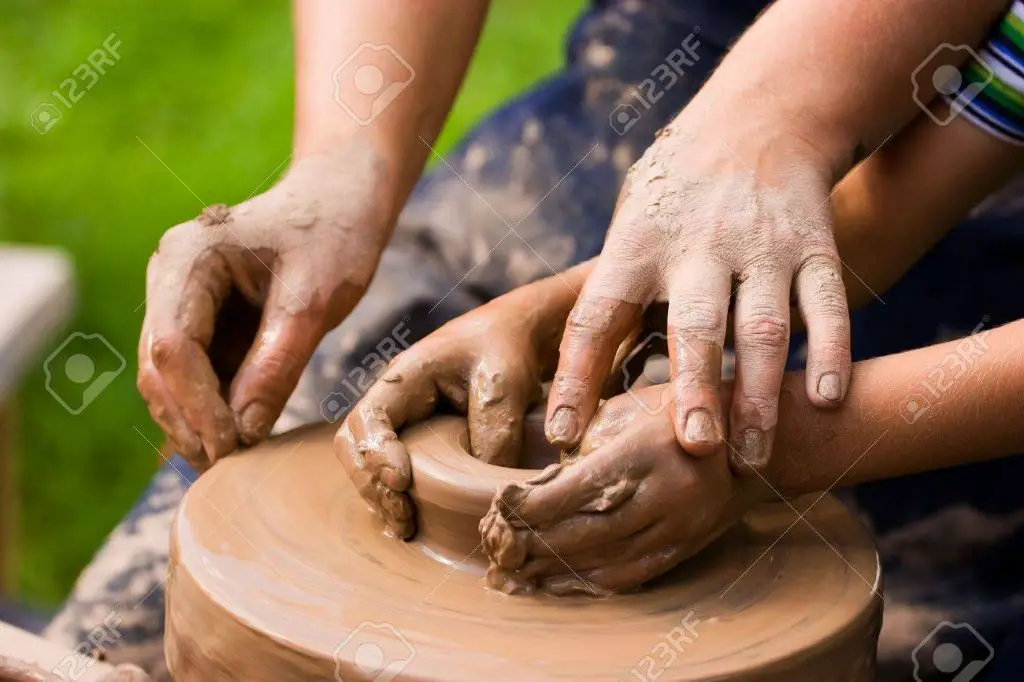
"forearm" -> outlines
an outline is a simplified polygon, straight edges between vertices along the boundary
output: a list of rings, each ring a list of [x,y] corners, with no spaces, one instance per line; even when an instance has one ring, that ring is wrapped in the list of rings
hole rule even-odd
[[[785,494],[799,494],[1000,457],[1024,450],[1024,378],[1024,321],[1020,321],[960,340],[855,364],[848,397],[840,409],[829,412],[816,409],[806,400],[802,373],[790,373],[785,377],[774,455],[765,476],[770,483]]]
[[[1020,170],[1024,150],[995,138],[960,116],[943,128],[922,115],[898,136],[851,171],[837,187],[831,199],[836,243],[845,266],[843,276],[851,308],[866,304],[894,283],[932,246],[977,204],[1001,186]]]
[[[295,158],[331,151],[372,156],[375,165],[382,166],[390,201],[397,214],[422,170],[432,144],[448,114],[477,41],[488,4],[487,0],[437,0],[421,3],[368,3],[337,0],[295,0],[296,86]],[[353,159],[353,168],[364,166]]]
[[[860,149],[872,149],[905,124],[917,110],[911,76],[940,43],[977,45],[1008,5],[1005,0],[781,0],[773,5],[739,41],[685,113],[704,112],[711,120],[728,121],[727,135],[741,152],[748,137],[800,135],[821,153],[837,179],[845,174]],[[917,99],[928,101],[933,94],[930,72]],[[765,143],[763,138],[750,140],[752,149]]]

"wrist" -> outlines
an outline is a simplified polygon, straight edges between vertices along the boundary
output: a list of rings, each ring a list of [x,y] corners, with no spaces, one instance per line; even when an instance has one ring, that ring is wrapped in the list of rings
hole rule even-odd
[[[858,143],[857,138],[841,122],[817,115],[814,104],[803,103],[797,106],[786,93],[775,92],[771,86],[763,83],[727,84],[720,87],[705,87],[676,120],[684,120],[686,126],[728,146],[731,152],[761,173],[760,157],[767,153],[816,171],[833,181],[844,176],[852,165]]]
[[[342,270],[356,271],[375,266],[392,233],[397,214],[397,201],[389,168],[361,144],[348,143],[334,148],[293,158],[288,168],[272,188],[245,203],[252,204],[251,211],[265,222],[268,230],[275,231],[292,228],[307,234],[303,239],[324,249],[332,248],[357,249],[361,256],[358,263],[349,263]]]

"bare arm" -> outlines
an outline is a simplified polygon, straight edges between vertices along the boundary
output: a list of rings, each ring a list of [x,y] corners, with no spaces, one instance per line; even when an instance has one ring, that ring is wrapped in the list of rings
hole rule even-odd
[[[823,155],[838,179],[846,172],[859,150],[871,150],[906,124],[919,110],[914,97],[915,79],[921,89],[916,98],[927,103],[935,93],[928,66],[913,79],[914,73],[941,44],[976,46],[1009,5],[1005,0],[881,0],[853,2],[846,0],[782,0],[772,5],[740,40],[683,116],[703,112],[722,118],[731,127],[740,124],[733,134],[721,131],[736,142],[741,157],[742,147],[759,148],[764,144],[746,136],[758,130],[774,137],[792,135],[808,141]],[[740,102],[757,109],[759,116],[728,115],[728,110]],[[792,40],[780,40],[780,36],[793,36]]]
[[[419,175],[432,144],[448,114],[480,34],[490,0],[434,0],[414,3],[340,2],[332,0],[294,0],[297,77],[295,145],[296,156],[328,151],[353,138],[366,139],[369,150],[386,162],[395,181],[391,191],[397,212]],[[378,72],[383,78],[379,89],[372,90]]]
[[[835,223],[835,238],[844,266],[843,279],[851,305],[855,307],[865,304],[894,283],[933,245],[976,205],[1018,172],[1024,160],[1024,149],[994,138],[960,116],[943,128],[922,114],[898,136],[851,171],[837,187],[832,196],[832,210]]]
[[[479,34],[487,0],[435,0],[413,3],[295,0],[297,87],[294,155],[288,171],[273,188],[234,207],[217,205],[166,232],[147,269],[147,308],[139,345],[138,385],[154,419],[193,465],[201,470],[242,444],[253,444],[266,437],[323,334],[343,321],[366,291],[403,205],[450,107]]]
[[[569,448],[578,443],[597,407],[600,389],[617,347],[645,308],[653,302],[668,300],[668,331],[675,431],[680,443],[692,454],[709,455],[721,446],[727,420],[731,446],[758,469],[765,466],[772,451],[790,327],[790,299],[796,298],[809,332],[807,394],[817,407],[833,409],[842,403],[849,385],[850,339],[847,299],[840,283],[841,265],[827,208],[830,190],[858,156],[900,129],[916,111],[912,74],[941,43],[976,45],[1007,5],[1003,0],[778,0],[739,41],[709,81],[630,170],[599,261],[570,318],[548,408],[547,433],[553,441]],[[705,368],[717,366],[725,338],[731,301],[737,363],[737,386],[730,406],[719,402],[721,377]],[[930,70],[923,77],[917,99],[928,102],[933,92]]]
[[[785,379],[780,413],[778,454],[766,472],[767,479],[785,493],[798,494],[1000,457],[1024,450],[1024,422],[1018,417],[1024,410],[1024,320],[963,339],[855,364],[850,394],[844,406],[830,414],[813,409],[801,390],[802,373],[789,373]]]

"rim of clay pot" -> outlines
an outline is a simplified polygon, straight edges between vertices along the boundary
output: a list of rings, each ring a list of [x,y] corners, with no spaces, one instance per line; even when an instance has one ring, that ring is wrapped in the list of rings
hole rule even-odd
[[[524,421],[523,464],[537,468],[509,468],[483,462],[471,456],[468,423],[463,416],[439,416],[403,431],[401,437],[407,448],[412,466],[412,484],[409,492],[416,506],[418,532],[413,541],[422,543],[427,551],[443,560],[464,561],[471,558],[481,562],[479,523],[488,510],[496,492],[509,483],[526,481],[538,475],[545,466],[558,461],[558,450],[546,442],[543,429],[543,413],[531,412]]]

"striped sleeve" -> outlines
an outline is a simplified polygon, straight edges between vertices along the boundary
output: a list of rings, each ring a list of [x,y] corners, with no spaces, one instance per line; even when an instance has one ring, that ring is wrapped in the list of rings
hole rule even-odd
[[[1014,0],[1008,13],[990,36],[986,45],[961,68],[961,81],[958,88],[945,96],[954,114],[961,113],[974,124],[999,138],[1016,145],[1024,145],[1024,0]]]

